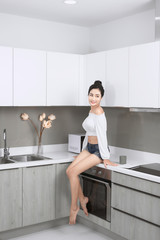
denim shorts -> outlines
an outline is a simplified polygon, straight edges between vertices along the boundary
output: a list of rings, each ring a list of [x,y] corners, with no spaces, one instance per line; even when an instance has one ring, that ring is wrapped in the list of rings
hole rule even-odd
[[[92,144],[88,143],[87,145],[87,149],[85,149],[89,151],[88,152],[92,153],[90,154],[95,154],[97,156],[101,159],[103,158],[101,157],[98,144]]]

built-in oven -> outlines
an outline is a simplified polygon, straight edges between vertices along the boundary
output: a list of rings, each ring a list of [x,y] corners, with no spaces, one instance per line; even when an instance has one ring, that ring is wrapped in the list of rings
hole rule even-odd
[[[110,222],[111,220],[111,171],[107,169],[102,168],[95,166],[80,174],[80,180],[84,195],[88,197],[89,198],[89,202],[87,204],[88,213],[106,221]]]

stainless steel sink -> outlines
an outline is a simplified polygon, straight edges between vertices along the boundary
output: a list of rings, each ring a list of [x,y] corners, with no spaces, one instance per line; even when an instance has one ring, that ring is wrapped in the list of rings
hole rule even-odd
[[[6,164],[11,163],[15,163],[15,161],[11,159],[6,159],[2,157],[1,159],[0,157],[0,164]]]
[[[9,159],[10,159],[17,162],[22,162],[35,161],[51,159],[52,158],[46,158],[48,157],[37,155],[31,154],[28,154],[24,155],[18,155],[10,156]]]

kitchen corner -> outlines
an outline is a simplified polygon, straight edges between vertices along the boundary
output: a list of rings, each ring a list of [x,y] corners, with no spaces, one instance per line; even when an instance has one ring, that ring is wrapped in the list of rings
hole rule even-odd
[[[117,0],[113,1],[105,0],[83,0],[51,1],[41,0],[37,1],[27,0],[0,0],[0,151],[0,240],[68,239],[117,240],[160,240],[160,178],[159,174],[160,158],[160,0]],[[79,182],[70,177],[74,171],[69,172],[68,167],[82,149],[82,140],[84,136],[82,123],[90,111],[107,118],[101,125],[103,130],[98,140],[98,130],[89,132],[88,142],[99,147],[100,151],[93,152],[105,159],[105,163],[118,164],[118,166],[99,164],[81,173],[79,177],[84,197],[79,204],[71,207],[71,191],[73,185],[79,187]],[[97,116],[91,120],[99,126],[99,120],[104,120]],[[98,87],[94,85],[92,95],[88,90],[95,81]],[[104,141],[99,141],[106,130]],[[72,200],[77,198],[77,191],[72,196]],[[69,135],[73,141],[69,147]],[[101,161],[94,156],[96,163]],[[76,221],[74,217],[79,209]],[[101,143],[105,146],[103,153]]]

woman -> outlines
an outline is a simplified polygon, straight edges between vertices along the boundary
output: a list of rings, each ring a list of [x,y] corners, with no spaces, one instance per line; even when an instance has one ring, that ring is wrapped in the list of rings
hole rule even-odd
[[[84,121],[82,125],[86,132],[86,135],[83,144],[82,151],[69,166],[66,172],[68,177],[70,181],[71,191],[71,202],[70,215],[69,224],[76,224],[76,218],[79,208],[77,202],[79,198],[84,213],[88,216],[88,212],[86,206],[89,199],[83,195],[79,180],[79,174],[88,169],[94,166],[103,162],[105,167],[108,165],[116,166],[117,164],[113,163],[109,160],[110,154],[108,148],[108,146],[106,134],[107,126],[105,114],[101,106],[100,105],[102,98],[104,94],[104,90],[101,81],[95,81],[93,85],[91,85],[88,91],[88,97],[89,103],[91,107],[88,117]]]

